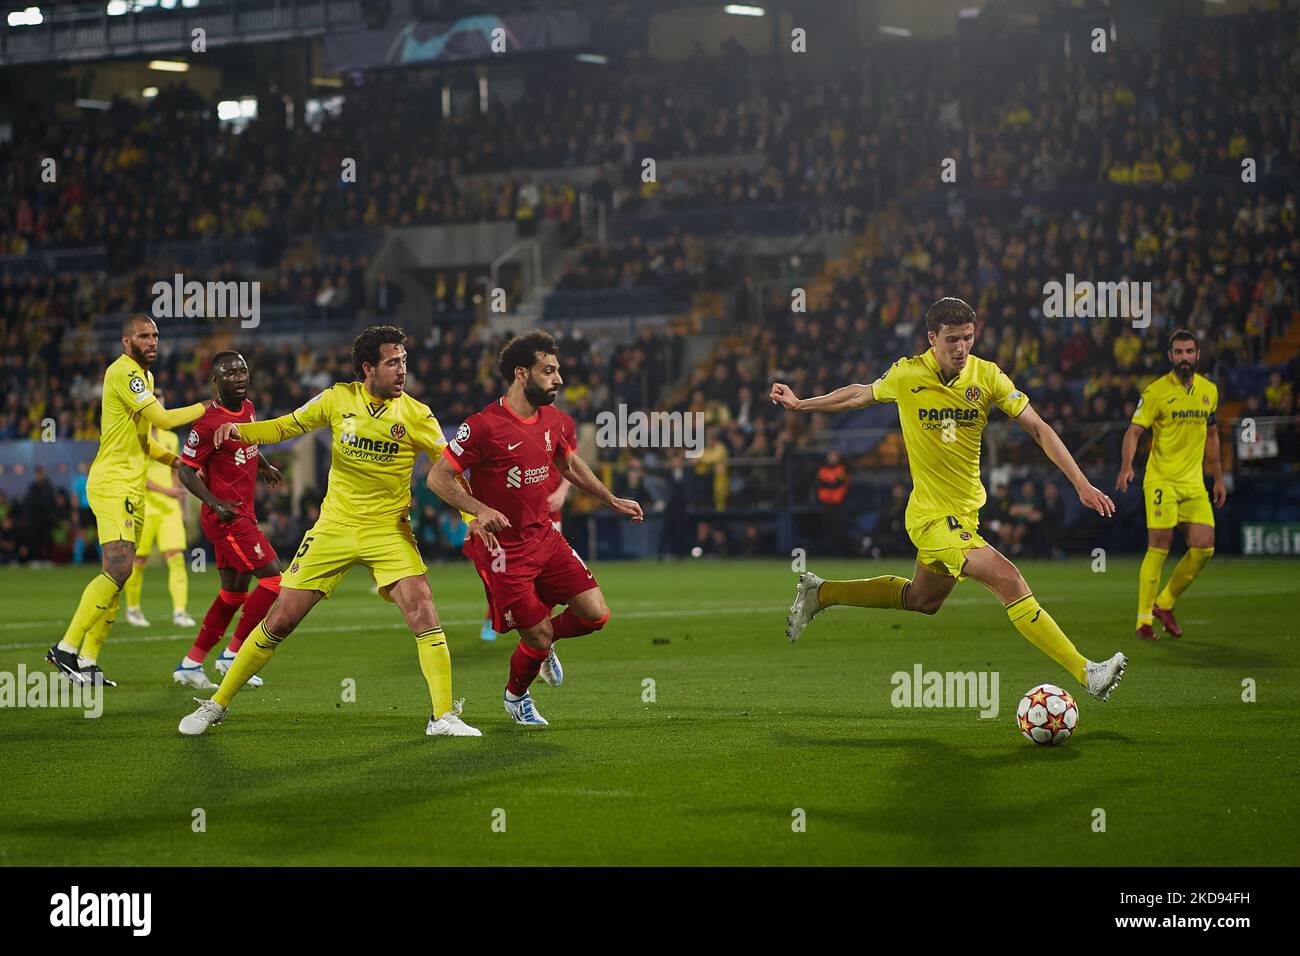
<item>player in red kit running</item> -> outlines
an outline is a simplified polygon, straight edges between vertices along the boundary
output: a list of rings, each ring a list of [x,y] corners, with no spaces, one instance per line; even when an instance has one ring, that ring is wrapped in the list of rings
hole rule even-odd
[[[202,667],[206,655],[221,639],[239,607],[244,609],[232,640],[216,662],[216,669],[224,675],[246,637],[266,615],[279,592],[281,569],[276,553],[257,525],[254,503],[256,481],[259,474],[273,486],[281,481],[279,472],[260,457],[257,446],[227,439],[218,449],[213,442],[214,431],[225,422],[247,423],[255,420],[255,409],[247,397],[250,374],[246,360],[236,351],[222,351],[213,356],[212,375],[218,399],[193,425],[181,454],[180,482],[203,503],[200,518],[201,528],[213,546],[221,583],[220,593],[206,613],[194,645],[173,672],[175,682],[200,689],[216,689]],[[250,577],[258,577],[258,585],[251,593],[247,591]],[[258,687],[264,682],[255,675],[248,684]]]
[[[503,706],[518,724],[540,726],[548,723],[536,711],[528,688],[540,672],[547,683],[558,687],[564,676],[553,648],[554,640],[596,632],[606,624],[611,613],[592,573],[563,536],[552,526],[549,504],[553,472],[636,523],[644,519],[638,502],[615,497],[577,454],[573,419],[551,407],[562,383],[555,340],[543,331],[532,331],[510,341],[502,351],[497,369],[509,386],[505,395],[464,421],[429,473],[428,487],[468,517],[470,534],[463,548],[483,580],[496,632],[519,631],[520,641],[511,658]],[[550,611],[557,604],[569,605],[552,618]]]

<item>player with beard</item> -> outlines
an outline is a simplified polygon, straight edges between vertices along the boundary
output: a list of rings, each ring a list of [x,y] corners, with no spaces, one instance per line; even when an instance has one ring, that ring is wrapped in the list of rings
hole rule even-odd
[[[463,701],[453,701],[450,656],[410,522],[412,474],[416,458],[422,451],[438,462],[446,442],[431,409],[404,392],[407,370],[406,337],[400,328],[383,325],[366,328],[355,338],[351,352],[358,381],[333,384],[289,415],[263,422],[220,424],[212,437],[218,449],[228,440],[259,445],[271,444],[328,426],[331,434],[331,460],[327,491],[317,523],[306,533],[280,583],[280,593],[263,621],[253,629],[210,700],[197,700],[199,708],[180,722],[180,733],[197,736],[224,718],[234,696],[270,659],[274,651],[322,598],[328,598],[353,564],[368,566],[382,598],[396,604],[415,638],[419,662],[429,690],[432,708],[425,733],[430,736],[482,736],[459,718]],[[490,531],[498,529],[500,515],[479,514]]]
[[[1146,386],[1123,440],[1121,464],[1115,487],[1124,493],[1134,476],[1133,462],[1141,434],[1148,429],[1152,432],[1151,450],[1142,482],[1149,544],[1140,569],[1136,636],[1154,641],[1153,619],[1159,619],[1166,633],[1179,638],[1183,632],[1172,612],[1176,600],[1193,582],[1214,554],[1215,534],[1213,507],[1203,479],[1203,462],[1207,456],[1213,480],[1213,505],[1221,508],[1226,501],[1216,417],[1219,400],[1218,387],[1196,372],[1199,355],[1197,340],[1191,332],[1181,328],[1172,334],[1168,354],[1173,370]],[[1172,544],[1174,525],[1182,526],[1188,548],[1164,589],[1160,590],[1161,571]]]
[[[87,497],[95,515],[103,569],[85,588],[64,637],[47,651],[46,659],[71,681],[116,686],[97,665],[98,656],[114,621],[122,588],[131,573],[144,521],[148,461],[152,459],[174,468],[178,459],[150,437],[150,427],[169,431],[196,420],[207,408],[202,402],[167,411],[153,394],[154,382],[150,368],[158,358],[158,328],[149,316],[135,313],[125,320],[120,331],[123,353],[106,369],[103,382],[99,447],[88,475]]]
[[[466,419],[428,473],[428,487],[468,517],[470,534],[463,547],[483,581],[496,632],[519,631],[520,641],[512,656],[504,698],[505,711],[519,724],[539,727],[548,723],[537,711],[528,689],[539,673],[550,686],[560,686],[564,676],[553,642],[598,631],[609,621],[610,611],[591,571],[551,521],[549,498],[554,473],[636,523],[644,519],[639,503],[614,496],[577,454],[574,420],[552,406],[562,382],[554,337],[537,329],[511,340],[501,352],[497,370],[508,386],[505,395]],[[568,607],[552,618],[551,610],[560,603]]]
[[[218,397],[214,405],[193,425],[181,454],[180,483],[203,503],[199,522],[212,547],[221,582],[219,594],[205,615],[194,644],[172,673],[175,682],[200,689],[216,689],[202,668],[207,654],[221,639],[238,609],[243,611],[231,641],[215,663],[218,673],[225,675],[246,638],[268,612],[280,590],[281,566],[275,551],[258,526],[254,503],[258,475],[273,486],[281,483],[281,474],[258,453],[258,446],[228,439],[218,449],[214,443],[215,432],[226,422],[245,424],[256,421],[255,407],[247,398],[251,371],[239,351],[222,351],[213,356],[211,377]],[[262,677],[249,677],[249,686],[262,686]],[[247,587],[252,577],[259,579],[251,594]]]

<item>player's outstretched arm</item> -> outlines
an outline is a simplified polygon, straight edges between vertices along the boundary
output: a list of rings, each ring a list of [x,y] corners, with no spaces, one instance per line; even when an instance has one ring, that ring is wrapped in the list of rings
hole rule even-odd
[[[173,409],[165,409],[159,402],[155,401],[140,410],[140,415],[154,426],[163,430],[173,430],[183,425],[189,424],[203,415],[208,407],[207,403],[198,403]]]
[[[1112,516],[1116,510],[1112,500],[1089,482],[1056,432],[1027,404],[1015,421],[1032,436],[1049,458],[1070,481],[1078,494],[1081,503],[1104,517]]]
[[[806,399],[799,399],[789,387],[781,383],[774,383],[769,396],[773,403],[791,410],[805,412],[838,412],[870,406],[875,400],[871,384],[852,384],[844,386],[824,395]]]
[[[615,512],[627,516],[635,523],[640,523],[645,519],[640,504],[632,499],[617,498],[598,478],[576,452],[571,452],[559,459],[560,474],[574,486],[592,496]]]
[[[493,534],[510,526],[509,518],[475,498],[466,488],[452,465],[442,455],[433,459],[426,481],[428,487],[446,503],[461,512],[462,516],[469,515],[477,519],[484,530]]]
[[[229,438],[257,445],[274,444],[304,434],[312,429],[301,423],[294,413],[265,421],[242,423],[226,422],[217,427],[213,435],[213,445],[218,448]]]
[[[1116,481],[1116,488],[1122,492],[1126,492],[1129,484],[1134,477],[1133,462],[1141,436],[1145,429],[1142,425],[1134,423],[1129,425],[1122,442],[1121,461],[1119,472]]]

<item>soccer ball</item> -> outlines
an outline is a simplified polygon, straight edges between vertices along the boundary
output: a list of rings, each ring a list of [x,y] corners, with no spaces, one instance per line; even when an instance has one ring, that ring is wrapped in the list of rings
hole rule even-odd
[[[1035,687],[1023,696],[1017,707],[1017,721],[1021,734],[1034,743],[1046,746],[1053,746],[1065,742],[1076,732],[1078,723],[1078,705],[1069,693],[1054,685],[1043,684]]]

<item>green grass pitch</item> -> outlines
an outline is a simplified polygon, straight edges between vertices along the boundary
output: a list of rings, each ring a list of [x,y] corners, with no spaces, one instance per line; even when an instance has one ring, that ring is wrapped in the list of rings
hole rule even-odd
[[[794,577],[784,562],[599,563],[594,569],[615,613],[604,633],[560,644],[567,682],[558,690],[534,685],[548,728],[533,731],[511,724],[499,704],[513,639],[479,642],[482,587],[467,563],[434,565],[429,576],[451,643],[457,696],[468,697],[465,717],[485,733],[481,739],[425,738],[428,699],[412,642],[395,608],[371,594],[365,570],[355,570],[282,646],[264,672],[266,687],[241,693],[226,721],[202,738],[181,738],[176,722],[195,705],[169,674],[193,637],[167,625],[138,630],[119,621],[100,662],[117,681],[99,720],[61,709],[0,709],[0,863],[9,865],[996,864],[1152,865],[1294,863],[1300,838],[1293,800],[1297,771],[1297,642],[1300,587],[1296,562],[1216,559],[1178,606],[1187,636],[1148,645],[1132,637],[1137,562],[1115,559],[1102,574],[1080,559],[1021,567],[1039,599],[1090,658],[1129,653],[1129,674],[1106,705],[1080,694],[1080,733],[1060,748],[1039,748],[1020,738],[1013,719],[1016,702],[1037,681],[1078,686],[1014,631],[995,598],[974,582],[963,582],[937,617],[836,607],[818,618],[794,646],[782,634]],[[3,570],[0,671],[39,668],[93,569]],[[982,720],[973,709],[905,709],[891,706],[891,675],[919,664],[933,671],[998,671],[1000,712]],[[824,577],[847,578],[908,570],[901,561],[812,563]],[[155,621],[169,620],[164,571],[150,567],[143,609]],[[213,573],[191,576],[191,612],[200,615],[217,588]],[[356,681],[356,702],[341,701],[346,678]],[[1257,701],[1242,701],[1246,678],[1255,681]],[[197,807],[205,811],[206,831],[192,829]],[[804,833],[793,827],[796,807],[806,812]],[[654,680],[654,702],[644,701],[646,678]],[[1105,832],[1094,831],[1097,809],[1105,812]]]

